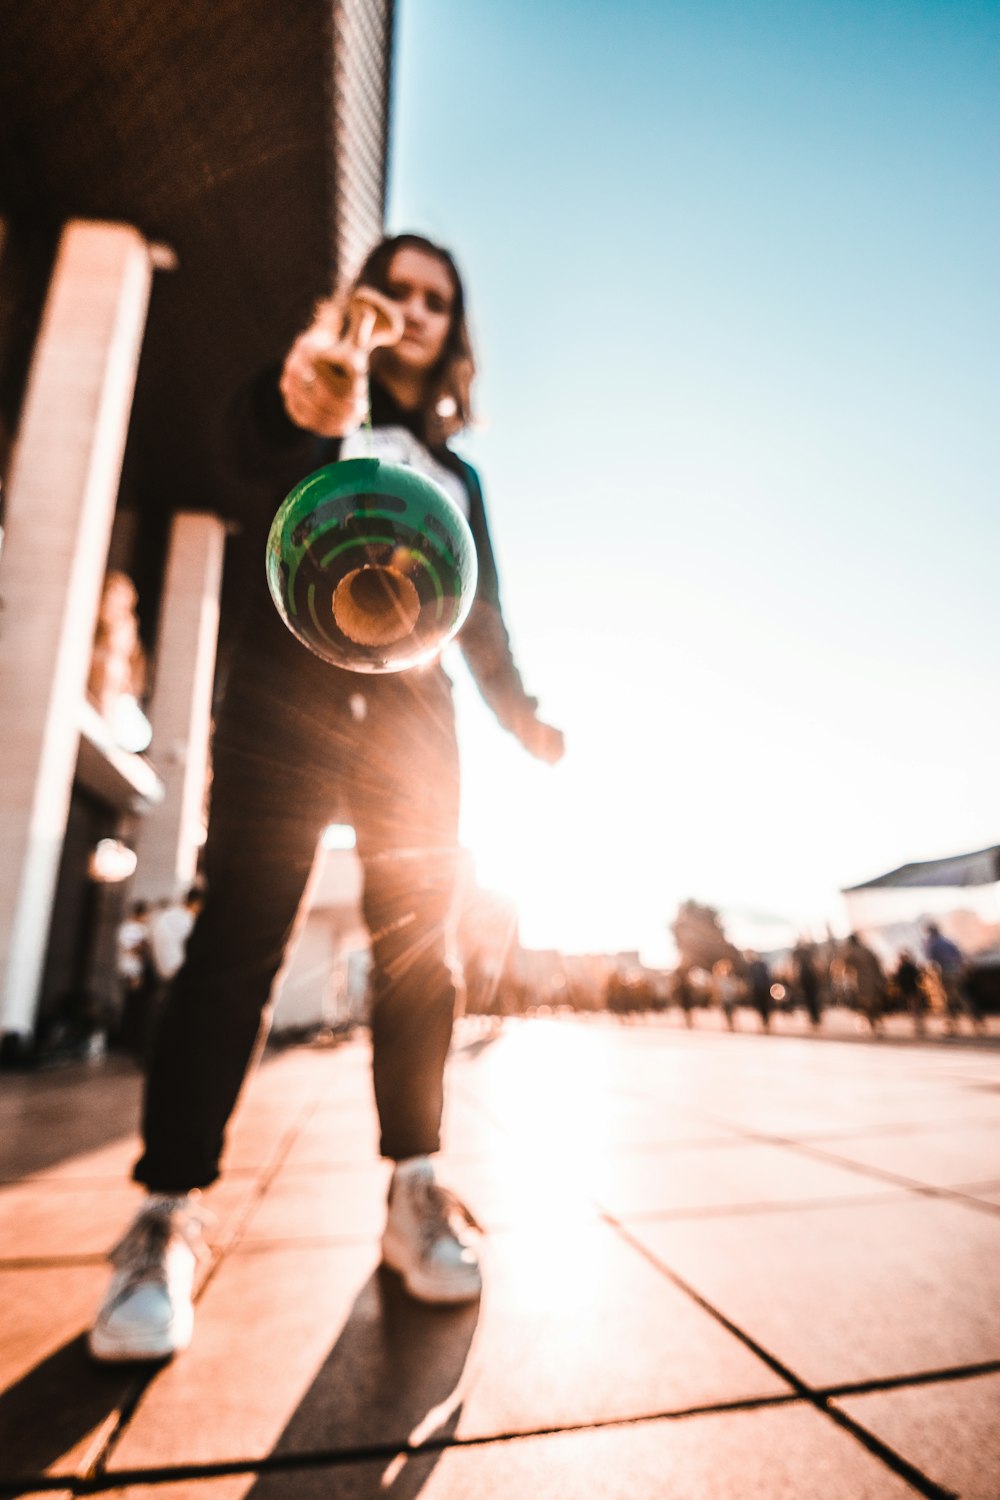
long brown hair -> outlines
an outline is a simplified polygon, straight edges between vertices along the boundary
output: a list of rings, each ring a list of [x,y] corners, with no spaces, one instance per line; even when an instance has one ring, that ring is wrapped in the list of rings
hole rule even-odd
[[[462,278],[450,252],[418,234],[405,233],[383,239],[371,250],[350,286],[333,301],[342,306],[356,287],[364,284],[388,295],[390,267],[397,251],[413,249],[434,257],[445,267],[454,287],[449,333],[440,360],[429,373],[421,418],[424,440],[433,446],[442,444],[451,436],[471,424],[473,417],[471,394],[476,368],[467,322],[465,293]]]

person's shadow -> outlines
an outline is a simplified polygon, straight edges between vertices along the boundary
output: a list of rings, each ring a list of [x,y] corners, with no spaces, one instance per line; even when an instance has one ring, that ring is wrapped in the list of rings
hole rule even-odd
[[[51,1466],[85,1440],[122,1406],[131,1404],[156,1367],[96,1365],[87,1354],[85,1334],[78,1335],[48,1356],[0,1394],[0,1494],[11,1485],[41,1478]]]
[[[379,1267],[360,1291],[342,1332],[273,1449],[271,1457],[287,1461],[272,1470],[265,1469],[247,1494],[247,1500],[284,1500],[288,1492],[288,1459],[294,1454],[328,1454],[337,1469],[349,1461],[370,1460],[367,1468],[351,1468],[351,1500],[410,1500],[420,1492],[458,1423],[462,1408],[462,1379],[479,1316],[479,1301],[451,1308],[426,1306],[405,1295],[397,1276]],[[403,1450],[430,1440],[433,1446],[416,1454]]]
[[[270,1469],[265,1458],[260,1476],[247,1493],[257,1500],[286,1500],[289,1473],[301,1458],[314,1470],[327,1458],[337,1469],[350,1461],[373,1460],[369,1469],[352,1471],[352,1496],[406,1500],[418,1494],[439,1456],[438,1444],[454,1432],[461,1410],[461,1380],[478,1319],[479,1302],[452,1308],[430,1307],[408,1298],[395,1275],[378,1268],[360,1290],[340,1335],[268,1457],[284,1461]],[[144,1386],[156,1381],[157,1365],[102,1366],[90,1361],[82,1334],[55,1351],[0,1395],[0,1492],[42,1477],[51,1466],[93,1434],[119,1409],[133,1411]],[[424,1442],[430,1437],[437,1441],[426,1453],[397,1459],[409,1442]],[[238,1330],[234,1330],[233,1357],[239,1356]]]

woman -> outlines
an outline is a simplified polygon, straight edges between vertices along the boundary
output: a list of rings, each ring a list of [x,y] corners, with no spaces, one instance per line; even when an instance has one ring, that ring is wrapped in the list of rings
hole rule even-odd
[[[414,1297],[430,1302],[457,1302],[477,1297],[481,1283],[476,1253],[456,1217],[454,1197],[438,1184],[432,1158],[439,1148],[443,1076],[459,988],[448,957],[447,926],[455,888],[459,791],[452,687],[440,663],[408,674],[359,677],[318,660],[287,632],[268,596],[261,566],[215,728],[211,819],[205,853],[205,903],[167,1000],[153,1048],[144,1109],[145,1150],[134,1172],[151,1196],[114,1255],[116,1270],[89,1341],[95,1358],[118,1361],[171,1355],[191,1341],[198,1192],[217,1178],[225,1129],[263,1033],[260,1021],[292,931],[322,828],[335,819],[353,823],[364,874],[363,910],[371,934],[373,1076],[383,1155],[394,1162],[382,1255]],[[469,422],[473,366],[461,279],[450,254],[419,236],[386,239],[371,253],[357,280],[394,299],[402,315],[402,335],[394,346],[376,350],[371,359],[371,434],[358,434],[367,396],[362,372],[346,394],[330,375],[330,328],[342,303],[324,303],[283,363],[256,383],[241,407],[239,441],[244,468],[273,475],[272,512],[282,492],[319,465],[362,452],[423,467],[449,490],[468,516],[479,559],[477,597],[459,641],[480,690],[501,723],[536,757],[552,763],[562,755],[562,735],[539,720],[510,655],[481,490],[474,470],[448,448],[448,439]]]

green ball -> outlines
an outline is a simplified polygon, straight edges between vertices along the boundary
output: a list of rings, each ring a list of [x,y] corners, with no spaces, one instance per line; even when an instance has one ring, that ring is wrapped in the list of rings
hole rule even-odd
[[[288,494],[273,520],[267,544],[266,569],[269,591],[285,624],[304,645],[335,666],[362,673],[400,672],[433,659],[462,626],[476,593],[477,561],[472,532],[458,507],[438,484],[412,468],[366,457],[333,463],[310,474]]]

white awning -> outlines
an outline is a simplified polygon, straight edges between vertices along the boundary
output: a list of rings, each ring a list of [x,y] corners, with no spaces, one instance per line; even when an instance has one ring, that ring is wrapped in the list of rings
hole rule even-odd
[[[1000,844],[972,853],[918,863],[911,863],[861,884],[843,890],[842,894],[886,888],[930,888],[986,886],[1000,881]]]

